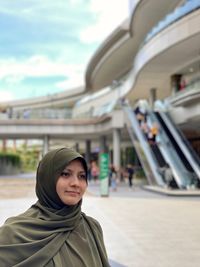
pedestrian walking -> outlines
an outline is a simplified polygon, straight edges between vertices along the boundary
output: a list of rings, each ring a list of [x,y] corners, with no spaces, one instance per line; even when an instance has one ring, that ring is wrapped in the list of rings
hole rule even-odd
[[[113,165],[111,165],[111,171],[110,169],[111,177],[111,187],[113,191],[117,191],[117,177],[118,179],[117,175],[117,171],[115,166]]]
[[[93,182],[97,182],[99,177],[99,168],[96,162],[97,161],[92,161],[91,164],[91,173],[92,179],[95,181]]]
[[[128,174],[129,188],[132,189],[133,185],[133,181],[134,169],[132,165],[130,164],[128,164],[126,168],[126,170]]]
[[[87,165],[85,160],[80,154],[73,150],[68,148],[62,148],[51,151],[45,155],[39,164],[36,176],[36,194],[39,200],[25,212],[17,216],[7,219],[5,223],[0,229],[0,267],[7,267],[15,266],[20,267],[34,267],[38,266],[55,267],[67,266],[74,267],[82,266],[93,267],[110,267],[108,260],[104,243],[102,230],[100,224],[93,218],[88,216],[81,211],[82,199],[87,187]]]
[[[149,131],[148,136],[148,140],[150,145],[155,145],[156,143],[156,139],[158,134],[159,128],[157,124],[158,123],[153,123],[153,124]]]

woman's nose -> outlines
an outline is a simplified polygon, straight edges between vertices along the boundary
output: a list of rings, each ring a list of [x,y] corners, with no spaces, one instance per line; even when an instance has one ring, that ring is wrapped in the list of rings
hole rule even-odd
[[[71,185],[78,185],[79,184],[79,180],[77,175],[73,175],[71,178]]]

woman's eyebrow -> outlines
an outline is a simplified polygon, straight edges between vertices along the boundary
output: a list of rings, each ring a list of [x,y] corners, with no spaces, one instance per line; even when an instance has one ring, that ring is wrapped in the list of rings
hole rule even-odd
[[[66,171],[64,172],[69,171],[73,171],[69,168],[66,168],[62,171]]]
[[[63,171],[63,172],[66,171],[72,172],[75,171],[69,168],[65,168]],[[81,173],[86,173],[86,171],[84,170],[81,170],[77,172]]]

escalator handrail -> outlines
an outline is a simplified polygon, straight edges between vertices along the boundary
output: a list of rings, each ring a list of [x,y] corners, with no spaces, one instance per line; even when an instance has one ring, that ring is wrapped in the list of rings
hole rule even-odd
[[[149,145],[146,140],[144,136],[139,127],[139,124],[135,116],[134,115],[132,108],[127,105],[123,107],[123,108],[128,116],[131,123],[132,127],[136,134],[141,144],[146,155],[150,165],[155,178],[158,184],[158,185],[162,186],[165,184],[159,172],[158,171],[158,166],[157,166],[155,157],[150,149]]]
[[[173,137],[177,143],[179,147],[191,166],[199,179],[200,179],[200,162],[199,158],[195,152],[192,148],[190,144],[183,134],[175,125],[169,115],[164,112],[158,111],[167,126]]]
[[[145,108],[149,116],[150,121],[153,123],[153,122],[157,123],[160,129],[160,133],[158,135],[160,138],[159,144],[159,148],[162,154],[166,161],[170,166],[171,168],[177,183],[180,188],[184,188],[191,184],[192,179],[190,174],[189,172],[187,176],[185,170],[184,172],[185,166],[173,145],[171,141],[157,117],[153,110],[150,107],[147,101],[146,100],[145,104],[143,100],[143,105],[145,105]]]

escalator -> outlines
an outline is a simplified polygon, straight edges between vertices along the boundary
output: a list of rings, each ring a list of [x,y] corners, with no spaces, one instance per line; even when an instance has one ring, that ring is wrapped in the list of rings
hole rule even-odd
[[[176,127],[164,111],[159,111],[153,112],[146,103],[146,109],[148,113],[149,124],[157,123],[159,130],[157,142],[153,145],[150,145],[146,139],[141,129],[136,117],[131,107],[124,107],[124,111],[129,119],[129,133],[133,142],[134,147],[140,147],[139,153],[136,148],[137,153],[144,154],[145,156],[145,165],[148,165],[148,169],[146,175],[151,174],[150,184],[152,184],[152,177],[154,177],[154,184],[162,186],[166,183],[164,182],[161,174],[159,174],[159,170],[163,168],[164,166],[169,165],[173,175],[173,180],[177,187],[181,189],[186,189],[191,187],[189,186],[199,187],[200,181],[200,166],[198,157],[199,156],[195,157],[195,153],[178,131]]]
[[[166,164],[166,162],[161,152],[160,151],[160,150],[157,144],[155,143],[156,144],[151,144],[150,146],[153,153],[154,154],[160,168],[163,168]]]
[[[181,157],[183,157],[186,163],[186,167],[192,172],[194,172],[195,178],[197,178],[200,182],[200,158],[192,147],[191,145],[182,132],[182,131],[177,128],[173,121],[170,117],[165,111],[165,109],[164,104],[160,101],[156,101],[155,106],[160,115],[161,118],[164,123],[169,130],[171,135],[171,138],[176,142],[178,146],[181,151]]]
[[[170,133],[170,131],[162,119],[159,112],[154,112],[149,108],[148,110],[149,118],[152,124],[156,124],[159,130],[157,137],[157,141],[159,148],[160,151],[163,157],[169,166],[172,172],[174,179],[176,182],[177,186],[181,189],[185,189],[189,187],[193,182],[194,173],[192,171],[188,166],[188,163],[185,158],[178,145],[172,137]]]
[[[140,126],[136,117],[136,116],[131,107],[127,106],[123,106],[123,109],[125,113],[127,120],[127,128],[134,147],[136,151],[144,171],[148,181],[150,185],[156,185],[163,186],[166,184],[165,183],[162,176],[160,172],[158,171],[160,167],[159,162],[156,158],[155,153],[149,144],[144,134],[140,128]],[[159,160],[161,157],[158,156]]]
[[[158,111],[154,113],[159,121],[159,122],[166,133],[180,158],[188,174],[191,178],[191,183],[199,187],[200,181],[200,160],[198,156],[193,149],[187,140],[181,132],[181,131],[177,129],[173,122],[167,114],[167,113],[162,111]]]

